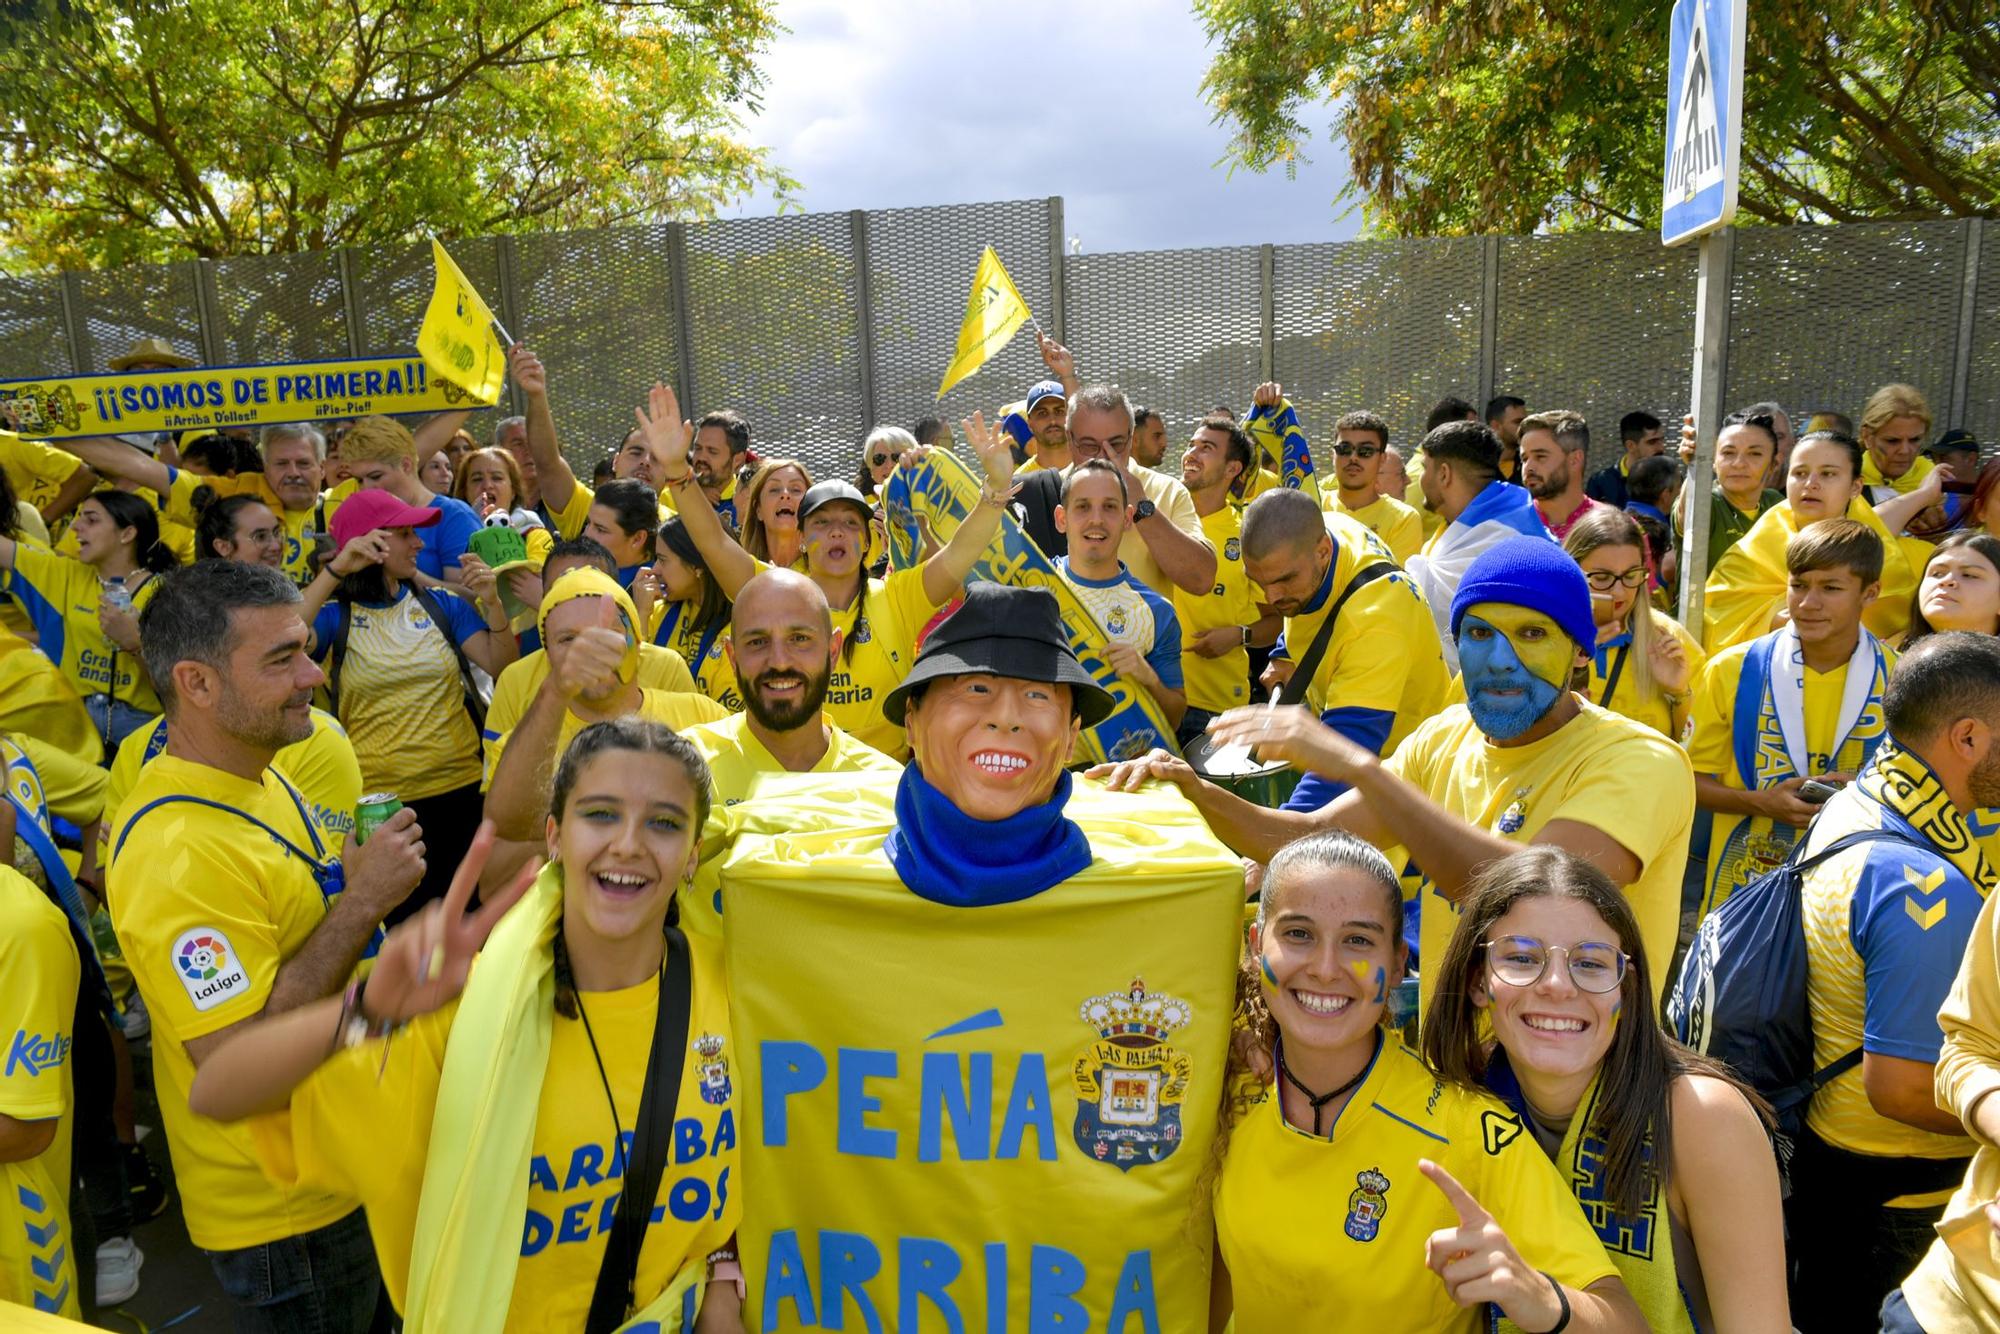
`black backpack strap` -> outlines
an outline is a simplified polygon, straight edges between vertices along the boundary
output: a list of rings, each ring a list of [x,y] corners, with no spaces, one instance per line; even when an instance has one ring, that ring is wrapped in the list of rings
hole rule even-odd
[[[1378,561],[1354,573],[1345,589],[1329,610],[1306,653],[1280,691],[1277,703],[1295,706],[1303,701],[1326,649],[1339,614],[1345,605],[1360,589],[1381,578],[1399,572],[1399,567],[1389,561]]]
[[[475,730],[483,732],[487,711],[484,701],[480,698],[469,659],[454,635],[440,605],[430,591],[414,580],[408,584],[410,591],[449,645],[459,670],[465,698],[465,706],[475,725]]]
[[[692,968],[687,939],[675,925],[666,925],[666,965],[659,989],[658,1010],[631,1153],[585,1325],[586,1334],[612,1334],[636,1304],[634,1288],[637,1267],[658,1189],[672,1150],[674,1117],[678,1101],[691,1017]]]

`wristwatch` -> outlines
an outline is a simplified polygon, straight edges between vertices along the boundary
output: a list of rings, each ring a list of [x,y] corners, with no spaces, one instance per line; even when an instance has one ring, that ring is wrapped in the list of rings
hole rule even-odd
[[[1142,498],[1134,508],[1133,519],[1135,523],[1153,517],[1157,511],[1157,507],[1150,498]]]
[[[1241,629],[1241,640],[1242,646],[1246,649],[1252,647],[1252,628],[1244,625]]]

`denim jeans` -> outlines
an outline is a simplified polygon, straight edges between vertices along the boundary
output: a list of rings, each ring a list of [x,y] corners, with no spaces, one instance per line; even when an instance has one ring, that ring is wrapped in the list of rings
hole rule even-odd
[[[107,768],[119,745],[132,732],[155,721],[159,715],[147,712],[108,694],[93,694],[82,697],[85,708],[105,746],[105,763]]]
[[[375,1324],[378,1304],[383,1305],[380,1275],[363,1211],[358,1209],[341,1220],[306,1233],[238,1250],[207,1252],[219,1283],[233,1304],[233,1327],[241,1334],[366,1334]]]
[[[1910,1309],[1899,1287],[1888,1294],[1883,1303],[1880,1314],[1880,1334],[1926,1334]]]

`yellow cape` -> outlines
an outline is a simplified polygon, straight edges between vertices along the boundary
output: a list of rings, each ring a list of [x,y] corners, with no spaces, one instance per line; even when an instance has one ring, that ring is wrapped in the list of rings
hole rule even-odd
[[[1710,656],[1732,645],[1748,642],[1772,630],[1772,616],[1784,606],[1788,585],[1784,548],[1802,527],[1786,501],[1766,511],[1743,537],[1727,550],[1706,579],[1703,648]],[[1845,516],[1869,527],[1884,543],[1884,565],[1878,596],[1863,613],[1863,624],[1880,639],[1892,642],[1908,628],[1911,604],[1918,578],[1901,543],[1886,529],[1865,499],[1853,499]]]

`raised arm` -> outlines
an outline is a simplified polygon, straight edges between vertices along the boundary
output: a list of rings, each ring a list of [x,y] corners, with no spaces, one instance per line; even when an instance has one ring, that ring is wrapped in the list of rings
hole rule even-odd
[[[654,475],[676,496],[679,518],[728,599],[733,600],[744,583],[756,573],[757,563],[724,528],[715,510],[703,497],[687,459],[693,436],[692,424],[682,418],[677,397],[672,388],[656,382],[645,407],[635,409],[635,417],[654,460]]]
[[[123,480],[151,490],[164,497],[171,486],[172,470],[158,460],[124,441],[108,437],[89,437],[61,442],[63,447],[83,460],[97,475],[115,480]],[[77,479],[73,476],[67,486]]]
[[[570,504],[577,483],[575,475],[561,453],[547,393],[546,371],[539,359],[523,345],[517,344],[509,352],[510,375],[525,397],[527,443],[536,465],[542,501],[550,513],[560,513]]]
[[[45,523],[53,524],[68,514],[95,489],[98,479],[96,471],[86,463],[77,469],[61,483],[57,495],[38,510]],[[155,488],[163,495],[164,489]]]
[[[1938,503],[1944,496],[1945,469],[1934,467],[1915,488],[1874,506],[1876,515],[1891,535],[1902,535],[1911,523],[1925,510]]]
[[[416,464],[419,470],[430,457],[445,447],[469,417],[471,409],[467,408],[432,414],[413,433],[416,450]]]
[[[370,1026],[404,1022],[441,1007],[462,992],[474,955],[503,915],[523,894],[539,868],[532,865],[504,891],[487,897],[478,910],[468,911],[469,898],[495,841],[491,825],[481,826],[444,897],[389,933],[359,998],[359,1015],[346,1014],[346,998],[334,994],[301,1007],[232,1025],[199,1065],[188,1099],[197,1114],[225,1121],[284,1108],[292,1091],[338,1051],[343,1021],[359,1018]]]
[[[942,605],[962,587],[975,564],[999,532],[1009,500],[1015,467],[1010,438],[1002,431],[988,427],[981,413],[975,411],[971,417],[961,420],[961,432],[980,461],[986,479],[978,503],[962,519],[949,542],[921,566],[925,597],[934,605]],[[899,466],[912,467],[928,450],[921,446],[905,455]]]

